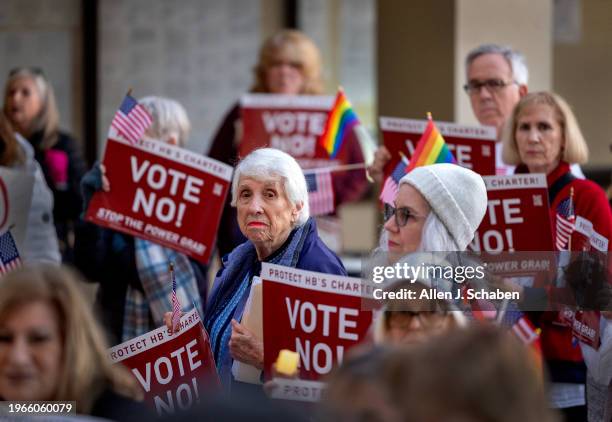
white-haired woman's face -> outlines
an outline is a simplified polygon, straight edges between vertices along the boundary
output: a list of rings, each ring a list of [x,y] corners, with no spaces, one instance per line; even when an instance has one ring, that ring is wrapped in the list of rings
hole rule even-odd
[[[400,188],[394,204],[394,214],[388,213],[384,228],[387,232],[388,242],[388,249],[390,253],[403,255],[409,253],[417,251],[421,243],[422,232],[427,217],[430,211],[430,206],[418,190],[408,184],[402,184]]]
[[[242,233],[255,245],[260,258],[264,258],[280,247],[287,238],[297,220],[301,207],[291,203],[286,194],[282,180],[280,176],[275,176],[262,181],[248,177],[241,177],[238,183],[236,207],[238,222]]]
[[[521,161],[528,167],[530,172],[539,172],[547,174],[554,170],[557,166],[561,158],[564,141],[563,131],[558,121],[555,111],[551,106],[544,104],[534,104],[528,106],[518,115],[516,125],[515,137]]]
[[[17,130],[22,131],[28,131],[31,125],[42,110],[43,104],[43,100],[34,79],[25,76],[19,77],[11,81],[7,90],[7,96],[5,100],[7,105],[8,117]]]
[[[5,400],[52,400],[57,390],[62,364],[62,342],[58,316],[55,310],[46,302],[38,300],[18,307],[7,316],[0,324],[0,397]]]

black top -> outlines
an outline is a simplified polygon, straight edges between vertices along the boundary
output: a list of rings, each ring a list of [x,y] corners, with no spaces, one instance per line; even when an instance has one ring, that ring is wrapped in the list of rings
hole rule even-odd
[[[80,181],[87,168],[80,146],[68,133],[59,132],[57,142],[50,148],[42,150],[43,131],[34,134],[28,139],[34,150],[36,159],[42,170],[47,184],[53,193],[54,203],[53,211],[55,224],[63,260],[72,262],[72,250],[68,241],[69,235],[77,221],[82,210],[82,197],[80,187]]]
[[[136,401],[122,395],[118,394],[107,388],[102,393],[95,401],[90,414],[92,416],[120,422],[127,421],[150,421],[156,418],[154,411],[146,406],[145,403]]]

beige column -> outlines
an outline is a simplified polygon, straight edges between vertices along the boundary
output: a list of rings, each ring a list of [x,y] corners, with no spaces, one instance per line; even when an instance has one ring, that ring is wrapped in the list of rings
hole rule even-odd
[[[554,90],[565,98],[573,108],[590,150],[589,162],[584,168],[601,170],[602,181],[609,177],[612,170],[612,42],[611,32],[612,12],[612,2],[601,0],[583,0],[562,11],[565,16],[560,16],[559,29],[565,36],[554,44]]]
[[[412,118],[425,118],[426,111],[431,111],[438,120],[452,120],[454,116],[454,52],[455,0],[433,0],[421,2],[397,0],[379,0],[378,4],[377,39],[377,78],[379,115]]]

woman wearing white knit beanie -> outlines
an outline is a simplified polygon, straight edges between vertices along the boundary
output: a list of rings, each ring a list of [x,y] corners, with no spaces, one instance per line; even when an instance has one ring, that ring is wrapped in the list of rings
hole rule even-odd
[[[392,253],[403,255],[417,251],[435,252],[440,251],[464,251],[471,241],[486,212],[487,206],[487,194],[485,185],[481,176],[470,170],[454,164],[434,164],[416,168],[400,180],[398,194],[395,200],[395,206],[386,205],[384,231],[381,241],[382,248]]]

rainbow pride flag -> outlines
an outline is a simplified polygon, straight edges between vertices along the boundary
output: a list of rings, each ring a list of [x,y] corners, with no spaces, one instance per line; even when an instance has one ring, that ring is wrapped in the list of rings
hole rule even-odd
[[[345,138],[355,125],[360,123],[358,118],[351,106],[342,89],[339,89],[333,106],[329,112],[324,131],[319,141],[320,145],[326,150],[330,158],[335,158],[340,150]]]
[[[452,163],[456,164],[456,160],[449,149],[440,133],[433,122],[431,115],[428,114],[428,123],[422,136],[419,141],[406,170],[408,172],[417,167],[438,163]]]

